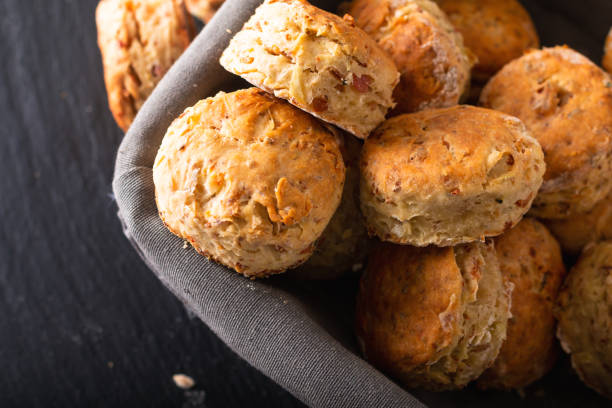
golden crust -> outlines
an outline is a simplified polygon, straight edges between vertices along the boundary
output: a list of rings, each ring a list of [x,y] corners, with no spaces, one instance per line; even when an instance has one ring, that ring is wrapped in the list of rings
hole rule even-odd
[[[547,168],[543,185],[534,203],[532,214],[542,218],[566,218],[574,214],[591,210],[612,189],[612,179],[609,175],[612,169],[612,82],[609,76],[585,57],[567,47],[555,47],[530,52],[507,65],[491,79],[483,91],[480,101],[481,105],[507,113],[521,119],[540,143],[545,153]]]
[[[201,20],[207,23],[209,22],[217,11],[223,4],[226,0],[185,0],[186,5],[189,12]]]
[[[608,34],[605,41],[604,54],[602,61],[602,65],[605,70],[609,73],[612,73],[612,29],[611,29]]]
[[[255,85],[326,121],[346,130],[363,139],[383,120],[388,110],[393,107],[392,92],[399,79],[399,74],[393,62],[366,33],[355,26],[351,18],[343,19],[312,6],[304,0],[266,0],[232,40],[220,59],[221,65]]]
[[[539,379],[551,369],[558,355],[558,348],[555,337],[556,321],[552,313],[558,292],[565,276],[565,270],[559,245],[549,231],[539,222],[531,218],[525,218],[516,227],[495,239],[495,247],[502,275],[514,286],[511,304],[511,317],[508,323],[507,338],[493,366],[486,371],[478,380],[479,386],[485,388],[520,389]]]
[[[96,9],[96,21],[98,32],[98,42],[102,57],[109,105],[118,126],[126,132],[141,106],[151,93],[159,81],[190,43],[194,33],[193,19],[186,11],[183,0],[101,0]]]
[[[253,88],[206,99],[187,109],[169,127],[156,157],[153,173],[159,215],[171,231],[190,242],[200,252],[249,277],[261,277],[280,272],[304,262],[313,252],[315,243],[327,225],[339,204],[343,187],[345,171],[338,140],[333,132],[311,116],[260,90]]]
[[[366,359],[407,386],[440,390],[461,388],[477,377],[493,363],[505,338],[506,326],[509,315],[509,289],[504,285],[492,244],[479,243],[443,248],[432,247],[420,248],[381,243],[372,251],[366,272],[361,279],[356,311],[356,331],[360,346]]]
[[[528,210],[541,184],[545,167],[542,151],[536,140],[531,137],[520,120],[495,111],[468,106],[458,106],[449,108],[425,111],[396,117],[388,120],[375,131],[365,143],[361,163],[361,206],[369,231],[386,241],[417,246],[435,245],[444,246],[476,241],[488,236],[498,235],[515,225]]]
[[[390,54],[401,74],[400,81],[394,92],[394,98],[397,105],[392,114],[408,113],[425,109],[445,107],[456,105],[469,88],[470,72],[473,61],[464,45],[461,36],[453,27],[444,13],[431,0],[355,0],[347,11],[355,18],[357,25],[361,27],[377,41],[379,45]]]
[[[560,294],[555,314],[559,322],[557,335],[564,350],[571,355],[572,365],[585,384],[607,397],[612,399],[612,241],[587,246],[578,262],[570,272]]]
[[[528,13],[517,0],[436,0],[441,9],[447,14],[451,22],[463,36],[465,46],[475,54],[478,60],[472,71],[475,80],[484,82],[510,61],[521,56],[526,51],[533,48],[539,48],[539,38],[532,20]]]

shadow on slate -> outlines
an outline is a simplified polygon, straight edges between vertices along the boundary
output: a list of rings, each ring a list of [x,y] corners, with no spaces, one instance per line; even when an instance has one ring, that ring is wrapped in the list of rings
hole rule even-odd
[[[602,406],[605,402],[581,384],[572,373],[567,359],[562,359],[553,373],[527,390],[522,398],[515,393],[480,392],[471,387],[461,392],[432,393],[414,390],[418,400],[371,366],[359,356],[352,333],[353,307],[357,283],[353,278],[333,282],[305,282],[283,275],[264,280],[251,281],[199,255],[192,249],[183,249],[183,241],[169,232],[159,219],[154,199],[152,167],[157,150],[168,126],[186,107],[221,90],[229,91],[249,86],[245,82],[224,70],[218,63],[219,57],[233,35],[250,16],[262,0],[228,0],[163,79],[140,111],[118,150],[113,186],[126,236],[156,276],[227,344],[244,359],[310,406],[321,407],[423,407],[419,400],[436,407],[496,405],[500,407],[529,406]],[[567,43],[596,61],[601,58],[601,48],[612,14],[612,3],[606,0],[560,1],[541,0],[524,2],[536,21],[544,46]],[[313,4],[333,11],[339,1],[313,1]],[[584,10],[599,10],[596,17]]]

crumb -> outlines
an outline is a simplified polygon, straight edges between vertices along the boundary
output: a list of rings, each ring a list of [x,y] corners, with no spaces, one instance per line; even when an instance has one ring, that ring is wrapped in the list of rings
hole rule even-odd
[[[226,32],[230,34],[233,32],[229,29],[226,29]]]
[[[190,377],[184,374],[174,374],[172,378],[176,385],[178,387],[182,389],[188,389],[192,388],[195,384],[195,381]]]
[[[187,249],[189,248],[189,244],[188,241],[184,241],[183,244],[183,249]]]

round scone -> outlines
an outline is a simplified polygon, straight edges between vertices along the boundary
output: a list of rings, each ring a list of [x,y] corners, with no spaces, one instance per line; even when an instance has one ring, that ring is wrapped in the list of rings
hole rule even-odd
[[[400,81],[394,92],[394,99],[397,105],[392,114],[408,113],[425,109],[445,107],[456,105],[469,89],[471,67],[474,59],[464,45],[462,37],[454,28],[446,16],[435,3],[429,0],[354,0],[347,12],[354,17],[357,24],[375,39],[382,48],[386,50],[393,59],[401,74]]]
[[[100,0],[96,10],[96,20],[98,35],[98,43],[102,56],[104,76],[110,109],[119,127],[126,131],[129,127],[137,113],[157,84],[190,43],[195,31],[193,19],[186,10],[183,0]]]
[[[343,139],[342,152],[346,170],[346,176],[341,203],[325,230],[319,239],[314,253],[306,262],[290,273],[294,276],[301,279],[312,279],[325,280],[338,278],[350,271],[360,271],[368,254],[369,243],[368,234],[364,224],[359,206],[359,160],[362,144],[359,140],[347,134]]]
[[[254,85],[290,102],[296,106],[363,139],[383,121],[388,110],[393,107],[392,92],[399,79],[399,74],[393,62],[380,47],[349,18],[342,19],[337,16],[312,6],[304,0],[266,0],[232,40],[220,59],[221,65],[229,71],[242,77]]]
[[[585,57],[567,47],[555,47],[530,52],[508,64],[490,80],[483,91],[480,100],[481,105],[507,113],[521,119],[541,145],[545,153],[547,167],[543,185],[533,204],[532,214],[541,218],[567,218],[574,214],[589,211],[611,191],[612,182],[612,126],[612,81],[608,75]]]
[[[607,72],[612,73],[612,29],[611,29],[608,34],[605,41],[604,54],[603,60],[602,61],[602,65]]]
[[[576,214],[566,219],[558,220],[545,220],[547,226],[559,241],[564,251],[571,255],[578,255],[588,243],[612,239],[612,192],[597,204],[593,209],[585,213]]]
[[[420,248],[382,243],[372,250],[367,269],[361,279],[356,308],[356,333],[361,350],[367,360],[408,387],[421,387],[433,390],[447,390],[461,388],[476,378],[493,363],[506,337],[507,322],[509,317],[509,299],[510,289],[503,281],[493,246],[490,242],[469,244],[445,248],[432,247]]]
[[[532,20],[529,14],[517,0],[436,0],[441,9],[445,12],[453,25],[462,34],[465,44],[476,56],[478,60],[472,71],[473,78],[477,81],[484,82],[510,61],[521,56],[527,49],[539,48],[539,38]]]
[[[258,89],[252,88],[206,99],[187,109],[169,127],[157,155],[153,170],[157,206],[162,220],[173,233],[187,240],[201,253],[249,277],[261,277],[280,272],[304,262],[313,252],[316,241],[324,230],[339,205],[344,183],[345,170],[338,140],[333,131],[311,116]]]
[[[457,106],[449,108],[425,111],[403,115],[387,120],[365,141],[361,162],[361,207],[370,233],[386,241],[417,246],[435,245],[446,246],[476,241],[488,236],[496,236],[515,225],[529,209],[541,183],[545,168],[541,147],[518,119],[495,111],[469,106]]]
[[[580,377],[587,385],[608,398],[612,398],[612,242],[607,241],[587,246],[578,262],[570,272],[560,294],[556,314],[558,321],[558,337],[564,350],[571,355],[572,365]]]
[[[185,0],[186,6],[190,13],[206,23],[210,21],[216,12],[223,4],[226,0]]]
[[[494,240],[500,269],[505,280],[513,285],[511,304],[511,316],[508,322],[507,337],[495,362],[477,381],[482,388],[520,389],[536,381],[549,371],[555,363],[558,353],[558,345],[555,337],[556,321],[553,314],[553,310],[559,290],[565,276],[565,270],[559,244],[543,224],[531,218],[525,218],[515,227]]]

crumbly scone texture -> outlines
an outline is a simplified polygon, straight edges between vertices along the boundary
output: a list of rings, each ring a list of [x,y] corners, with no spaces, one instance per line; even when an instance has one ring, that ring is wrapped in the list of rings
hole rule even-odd
[[[425,109],[448,107],[458,104],[461,98],[467,94],[470,81],[470,70],[474,61],[472,54],[464,46],[462,37],[435,3],[429,0],[354,0],[347,12],[354,17],[357,24],[375,39],[378,43],[393,59],[401,74],[400,81],[394,92],[394,99],[398,106],[392,111],[393,115],[418,111]]]
[[[348,17],[344,19],[319,9],[302,0],[266,0],[232,40],[220,59],[221,65],[255,85],[289,101],[296,106],[363,139],[383,121],[388,110],[394,106],[392,94],[399,79],[399,74],[393,62],[379,46]]]
[[[535,27],[529,14],[517,0],[435,0],[441,9],[445,12],[453,25],[461,32],[465,44],[476,56],[478,60],[472,71],[473,78],[477,81],[484,82],[510,61],[521,56],[526,50],[539,48],[540,41]]]
[[[386,241],[417,246],[437,245],[448,246],[481,240],[485,237],[498,235],[516,225],[528,210],[542,182],[545,166],[542,150],[538,143],[529,133],[520,120],[499,112],[470,106],[457,106],[449,108],[423,111],[391,118],[378,128],[365,142],[361,160],[361,207],[370,233]]]
[[[611,29],[608,34],[605,41],[604,52],[602,63],[603,68],[609,73],[612,73],[612,29]]]
[[[570,272],[561,292],[556,310],[556,316],[559,322],[557,334],[563,349],[571,355],[572,365],[584,383],[608,398],[612,398],[612,312],[612,246],[612,242],[606,241],[588,246],[577,263]]]
[[[207,23],[210,21],[217,11],[223,4],[226,0],[185,0],[186,5],[189,12],[196,17],[201,20]]]
[[[183,0],[101,0],[97,6],[96,15],[98,42],[102,57],[105,81],[110,109],[119,127],[126,131],[132,122],[136,114],[163,76],[189,45],[194,35],[195,30],[193,20],[186,10]]]
[[[555,363],[558,353],[558,347],[555,336],[556,324],[553,312],[558,293],[566,273],[559,244],[544,225],[532,218],[524,218],[515,228],[494,239],[501,272],[505,280],[513,285],[511,308],[511,316],[508,322],[507,337],[495,362],[478,380],[478,385],[483,388],[520,389],[539,379],[549,371]]]
[[[612,184],[612,122],[612,80],[605,72],[579,53],[567,47],[554,47],[530,52],[508,64],[493,77],[482,92],[480,102],[483,106],[501,111],[520,118],[542,146],[545,154],[547,167],[543,185],[534,202],[532,214],[540,218],[563,219],[575,214],[589,211],[611,191]]]
[[[585,213],[581,213],[575,214],[566,219],[556,220],[544,220],[547,226],[559,241],[564,251],[571,255],[578,255],[588,243],[604,240],[612,240],[612,190],[604,199],[597,203],[593,209]]]
[[[359,207],[359,159],[362,146],[362,142],[347,133],[343,139],[342,152],[346,170],[346,176],[341,203],[325,230],[319,239],[314,253],[304,264],[289,273],[300,279],[309,279],[324,280],[335,279],[352,272],[360,272],[363,268],[370,244],[367,231]]]
[[[316,241],[324,230],[339,205],[344,183],[345,169],[336,134],[315,118],[259,89],[251,88],[206,99],[187,109],[169,127],[156,157],[153,172],[158,210],[161,218],[171,231],[190,242],[199,252],[249,277],[261,277],[280,272],[304,262],[313,252]]]
[[[461,388],[476,378],[493,363],[506,337],[506,329],[509,316],[509,298],[511,290],[503,281],[493,246],[490,242],[463,245],[445,248],[432,247],[420,248],[381,243],[372,251],[366,272],[361,279],[356,311],[356,331],[360,347],[367,360],[408,387],[420,387],[433,390],[448,390]]]

